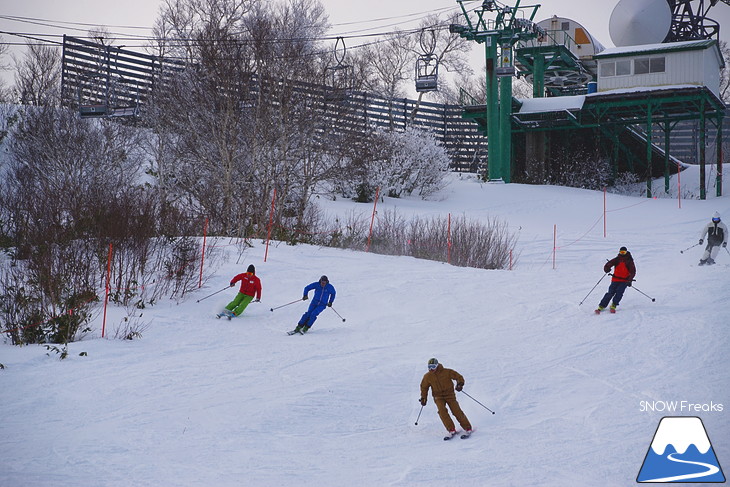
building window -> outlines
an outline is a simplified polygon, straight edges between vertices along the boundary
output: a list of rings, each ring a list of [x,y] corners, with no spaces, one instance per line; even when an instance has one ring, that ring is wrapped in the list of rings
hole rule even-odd
[[[661,56],[662,57],[640,58],[633,60],[633,74],[639,74],[660,73],[665,72],[665,57]],[[602,63],[600,67],[600,76],[604,77],[623,76],[627,76],[632,74],[632,60],[618,60]]]
[[[631,75],[631,62],[628,60],[616,61],[616,76],[622,76]]]
[[[649,73],[650,65],[648,57],[643,59],[638,59],[634,60],[634,70],[635,74],[645,74]]]
[[[620,60],[618,61],[606,62],[601,64],[600,72],[600,76],[605,77],[620,76],[624,76],[631,75],[631,60]]]
[[[634,60],[634,74],[641,74],[656,73],[665,72],[665,57],[654,57],[652,58],[642,58]]]
[[[652,73],[665,72],[665,58],[663,57],[650,58],[650,72]]]

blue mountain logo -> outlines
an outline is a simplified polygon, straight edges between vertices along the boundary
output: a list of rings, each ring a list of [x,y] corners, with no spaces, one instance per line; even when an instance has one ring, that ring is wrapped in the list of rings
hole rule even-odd
[[[700,417],[664,417],[660,421],[637,478],[637,483],[668,483],[672,482],[681,483],[687,482],[700,483],[722,483],[726,480]]]

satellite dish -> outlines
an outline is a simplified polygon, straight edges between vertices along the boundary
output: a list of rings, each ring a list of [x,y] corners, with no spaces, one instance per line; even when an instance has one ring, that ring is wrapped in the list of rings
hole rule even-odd
[[[670,30],[672,19],[671,9],[667,0],[621,0],[614,9],[611,15],[609,23],[609,32],[612,40],[617,47],[662,43]]]

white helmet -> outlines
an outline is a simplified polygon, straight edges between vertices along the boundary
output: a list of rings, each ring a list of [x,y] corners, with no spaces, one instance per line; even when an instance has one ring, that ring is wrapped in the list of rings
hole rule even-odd
[[[720,221],[720,213],[717,211],[715,211],[712,217],[712,220],[715,221]]]

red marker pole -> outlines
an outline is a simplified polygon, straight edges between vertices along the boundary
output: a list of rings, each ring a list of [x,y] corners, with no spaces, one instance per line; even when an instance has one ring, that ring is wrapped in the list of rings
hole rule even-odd
[[[369,252],[371,241],[373,227],[375,215],[376,213],[377,202],[379,197],[379,187],[376,188],[376,193],[374,203],[369,232],[366,250],[366,252]]]
[[[102,333],[101,335],[103,339],[105,336],[105,330],[107,310],[109,292],[110,290],[110,275],[111,271],[112,249],[112,243],[109,244],[108,260],[106,281],[105,292],[104,309],[103,314]]]

